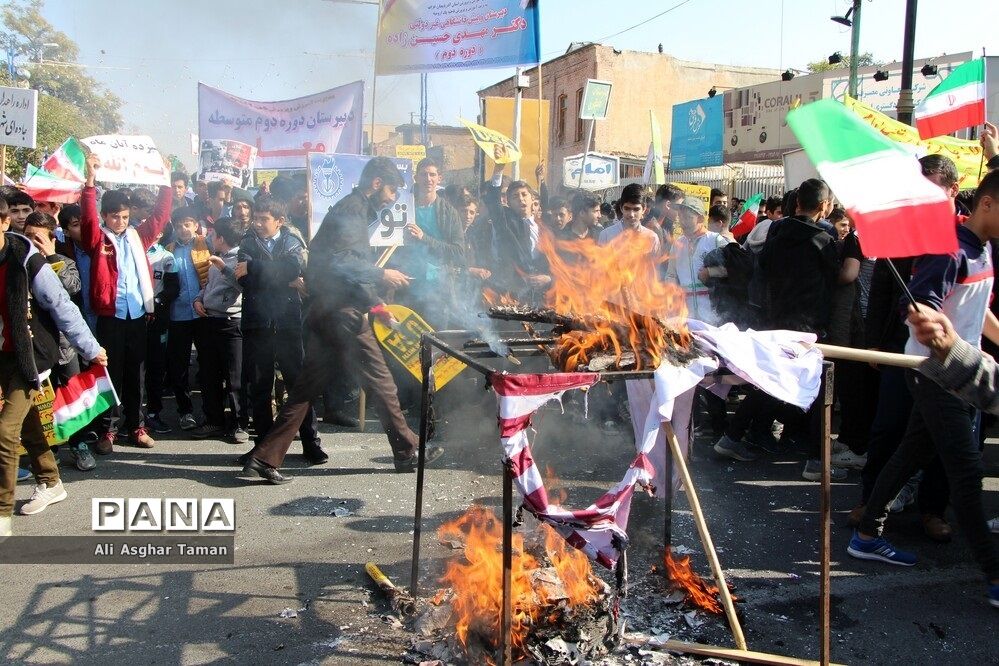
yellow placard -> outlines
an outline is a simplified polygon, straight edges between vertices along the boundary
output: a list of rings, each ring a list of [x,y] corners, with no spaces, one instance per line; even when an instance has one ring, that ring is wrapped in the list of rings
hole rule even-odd
[[[265,185],[269,185],[278,175],[278,170],[254,170],[254,182],[257,187],[261,187]]]
[[[539,100],[526,97],[521,101],[521,129],[519,141],[519,147],[521,151],[520,166],[520,177],[533,187],[539,188],[540,184],[535,174],[539,161],[549,157],[547,148],[549,136],[550,106],[548,100]],[[507,97],[483,97],[483,117],[486,124],[510,135],[514,136],[514,121],[515,99]]]
[[[416,312],[402,305],[390,304],[385,307],[400,324],[395,328],[390,328],[377,319],[373,318],[373,329],[379,342],[396,360],[402,364],[417,381],[422,381],[420,358],[420,341],[423,333],[435,331]],[[433,364],[433,373],[437,390],[442,388],[465,368],[465,364],[449,356],[443,356]]]
[[[471,132],[473,139],[486,155],[499,164],[506,164],[521,160],[521,152],[516,143],[505,135],[495,130],[468,121],[463,119],[459,119]]]
[[[705,210],[707,210],[710,204],[711,187],[685,183],[674,182],[670,184],[675,186],[687,194],[701,198],[703,201],[705,206]]]
[[[959,173],[959,189],[968,189],[977,187],[981,173],[982,147],[975,141],[965,140],[947,136],[937,137],[922,141],[916,129],[891,118],[871,107],[847,95],[844,99],[844,104],[867,123],[887,137],[897,142],[919,147],[927,154],[940,154],[952,160],[955,164]]]
[[[42,382],[42,389],[37,393],[34,401],[39,413],[41,423],[47,444],[51,447],[64,442],[55,439],[53,419],[53,407],[55,396],[50,377]],[[18,455],[27,455],[27,451],[19,444],[17,452]],[[0,406],[2,406],[2,400],[0,400]]]
[[[402,144],[395,147],[395,157],[402,159],[408,159],[412,162],[413,168],[413,172],[415,175],[418,163],[427,156],[426,146],[417,144],[412,145],[406,144]]]

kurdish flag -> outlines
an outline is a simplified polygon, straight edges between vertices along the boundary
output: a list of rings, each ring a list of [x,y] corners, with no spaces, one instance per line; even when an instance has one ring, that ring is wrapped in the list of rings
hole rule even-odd
[[[956,68],[939,84],[930,93],[915,109],[915,121],[921,140],[951,133],[961,129],[985,123],[985,98],[986,94],[985,73],[985,57],[966,62]]]
[[[119,403],[118,399],[105,367],[93,364],[86,370],[71,378],[66,385],[56,389],[53,407],[53,425],[56,441],[64,441],[88,424],[100,414]]]
[[[925,254],[948,254],[958,250],[955,220],[952,203],[942,189],[923,177],[917,159],[902,147],[870,127],[838,101],[824,98],[788,112],[787,122],[819,173],[848,211],[856,224],[866,255],[880,257],[907,257]]]
[[[730,231],[734,237],[739,237],[749,233],[755,226],[759,218],[759,210],[764,197],[763,193],[758,193],[745,202],[736,223],[731,227]]]

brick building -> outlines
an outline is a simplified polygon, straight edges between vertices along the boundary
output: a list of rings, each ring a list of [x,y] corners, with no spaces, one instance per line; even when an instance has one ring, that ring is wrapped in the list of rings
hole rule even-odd
[[[548,157],[549,173],[557,173],[564,157],[584,152],[588,121],[577,120],[584,86],[587,78],[613,82],[608,119],[595,122],[592,151],[622,156],[622,178],[641,174],[650,141],[649,109],[654,110],[662,130],[664,150],[668,152],[673,104],[704,97],[713,86],[719,91],[780,79],[780,70],[701,63],[681,60],[667,54],[621,50],[595,43],[573,43],[565,54],[542,64],[543,95],[552,105]],[[515,93],[513,76],[479,91],[479,96],[513,97]],[[526,97],[536,98],[538,94],[537,67],[525,71],[532,86],[524,91]]]
[[[471,184],[477,183],[476,168],[476,160],[479,149],[472,139],[468,129],[463,126],[450,126],[430,124],[428,128],[428,142],[427,155],[442,160],[446,183]],[[421,143],[421,125],[407,123],[396,127],[381,141],[376,142],[373,154],[392,157],[396,155],[395,149],[396,145],[413,145]]]

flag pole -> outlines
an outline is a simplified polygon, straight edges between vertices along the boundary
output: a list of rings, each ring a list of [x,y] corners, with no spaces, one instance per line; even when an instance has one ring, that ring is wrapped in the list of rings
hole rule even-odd
[[[107,379],[111,389],[116,405],[120,405],[122,404],[120,400],[111,378],[109,374],[107,366],[102,366],[104,374]]]
[[[983,144],[981,153],[979,173],[978,174],[978,180],[976,186],[981,183],[985,160],[985,153],[984,146]],[[987,71],[987,59],[984,45],[982,48],[983,70],[983,77],[984,81],[988,82]],[[988,117],[987,114],[987,104],[988,94],[983,102],[985,108],[983,109],[984,113],[983,114],[987,122]]]

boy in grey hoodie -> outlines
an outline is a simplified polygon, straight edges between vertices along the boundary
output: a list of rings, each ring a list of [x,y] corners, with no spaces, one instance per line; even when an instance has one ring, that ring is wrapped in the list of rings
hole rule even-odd
[[[213,243],[216,254],[212,256],[206,285],[194,300],[193,307],[198,318],[195,322],[195,338],[198,346],[201,375],[202,406],[205,417],[204,423],[192,432],[192,436],[199,439],[218,438],[227,433],[237,444],[249,441],[245,400],[241,383],[242,365],[242,336],[240,328],[242,300],[241,288],[234,273],[242,230],[231,218],[220,218],[214,225]],[[226,425],[225,414],[226,401],[231,411],[230,423]]]

